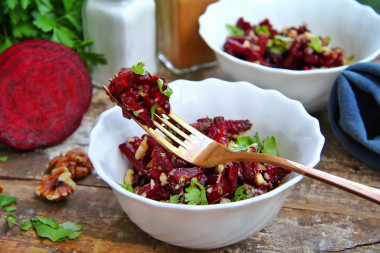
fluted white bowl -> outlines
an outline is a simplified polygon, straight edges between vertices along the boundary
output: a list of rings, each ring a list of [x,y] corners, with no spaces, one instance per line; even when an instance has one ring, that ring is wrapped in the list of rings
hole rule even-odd
[[[111,187],[125,212],[134,223],[153,237],[170,244],[182,247],[196,249],[208,249],[221,247],[238,242],[257,232],[274,220],[289,193],[290,188],[302,179],[301,175],[293,173],[277,188],[260,196],[237,202],[203,206],[196,206],[165,203],[151,200],[124,190],[120,185],[127,170],[132,166],[118,149],[118,145],[122,143],[129,137],[140,136],[144,133],[134,121],[123,118],[120,107],[114,107],[102,113],[91,133],[88,153],[98,175]],[[252,135],[257,131],[262,136],[275,136],[277,141],[279,155],[310,166],[315,166],[319,161],[324,139],[320,131],[318,120],[310,116],[299,102],[287,98],[275,90],[264,90],[246,82],[229,82],[211,78],[201,81],[176,80],[170,84],[173,94],[170,101],[173,112],[188,122],[194,122],[199,118],[206,117],[223,116],[227,119],[249,119],[253,124]]]
[[[372,8],[360,4],[354,0],[238,0],[221,0],[213,4],[209,5],[205,12],[199,19],[199,33],[206,43],[214,52],[226,79],[233,81],[247,81],[255,84],[260,87],[268,89],[275,89],[292,99],[299,100],[309,112],[326,109],[330,90],[337,76],[346,66],[336,67],[327,69],[303,70],[292,70],[273,68],[264,66],[239,59],[223,51],[223,46],[229,33],[225,26],[227,24],[235,24],[240,16],[254,25],[267,17],[276,29],[280,30],[284,27],[298,26],[305,24],[314,35],[328,36],[332,39],[331,47],[340,46],[344,51],[346,56],[354,55],[356,62],[367,62],[376,58],[380,53],[380,17]]]

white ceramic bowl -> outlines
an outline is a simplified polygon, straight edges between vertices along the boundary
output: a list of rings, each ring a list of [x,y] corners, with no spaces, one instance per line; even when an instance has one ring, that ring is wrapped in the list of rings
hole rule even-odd
[[[234,81],[248,81],[262,88],[275,89],[289,97],[300,101],[309,112],[325,109],[327,104],[330,90],[336,77],[346,66],[324,69],[301,71],[272,68],[241,60],[224,52],[223,45],[229,33],[225,26],[227,23],[235,25],[239,17],[243,17],[252,24],[256,24],[267,17],[276,29],[280,30],[284,27],[306,25],[313,34],[331,37],[333,47],[340,46],[347,56],[355,55],[355,62],[369,62],[378,56],[380,52],[380,16],[368,6],[361,5],[354,0],[259,0],[221,0],[208,6],[206,11],[199,19],[199,33],[206,43],[214,52],[226,79]]]
[[[153,237],[173,245],[196,249],[205,249],[216,248],[232,244],[244,239],[265,227],[275,218],[287,196],[291,187],[302,179],[301,175],[292,173],[285,183],[270,192],[254,198],[238,202],[203,206],[195,206],[165,203],[151,200],[124,190],[121,186],[125,172],[132,165],[124,158],[117,146],[129,137],[140,136],[144,133],[134,121],[123,118],[119,107],[114,107],[102,113],[96,125],[90,133],[89,156],[97,173],[113,190],[122,207],[132,221],[143,230]],[[194,122],[199,118],[206,117],[223,116],[227,119],[249,119],[253,124],[252,135],[257,131],[263,136],[275,135],[278,145],[278,153],[282,156],[313,167],[320,161],[320,155],[324,142],[324,138],[320,132],[319,122],[308,114],[298,101],[290,100],[275,90],[264,90],[246,82],[229,82],[217,79],[208,79],[201,81],[176,80],[169,85],[173,90],[173,94],[170,100],[173,112],[188,122]]]

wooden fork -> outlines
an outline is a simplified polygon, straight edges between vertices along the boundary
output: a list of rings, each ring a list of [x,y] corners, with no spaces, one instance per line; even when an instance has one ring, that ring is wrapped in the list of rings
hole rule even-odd
[[[152,137],[166,149],[181,158],[195,165],[206,168],[234,161],[240,161],[265,163],[270,164],[284,168],[326,183],[371,201],[380,205],[380,189],[375,188],[361,184],[330,174],[298,163],[287,159],[262,153],[240,152],[234,152],[227,147],[209,138],[191,126],[171,111],[167,116],[167,118],[162,115],[155,114],[155,117],[159,119],[162,123],[160,123],[156,120],[153,121],[154,125],[167,137],[173,142],[169,141],[161,135],[154,129],[148,126],[137,119],[131,111],[130,111],[112,95],[106,86],[103,86],[108,96],[122,108],[123,112],[131,118]],[[168,119],[172,120],[191,133],[189,134],[184,132],[171,123]],[[181,139],[172,133],[173,131],[184,139]],[[173,145],[172,142],[176,143],[177,146]]]

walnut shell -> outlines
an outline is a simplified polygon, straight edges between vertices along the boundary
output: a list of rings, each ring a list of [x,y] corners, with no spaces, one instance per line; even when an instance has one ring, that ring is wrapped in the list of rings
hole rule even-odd
[[[60,167],[64,167],[68,168],[68,169],[72,175],[72,179],[74,180],[78,180],[83,178],[89,174],[90,173],[91,173],[94,168],[87,154],[80,148],[76,148],[69,151],[63,156],[61,155],[52,159],[49,163],[48,168],[50,170]]]
[[[72,193],[73,193],[76,186],[75,182],[71,179],[72,175],[66,167],[60,167],[52,170],[51,175],[45,175],[41,180],[38,185],[36,190],[36,194],[49,200],[57,202],[66,199]]]

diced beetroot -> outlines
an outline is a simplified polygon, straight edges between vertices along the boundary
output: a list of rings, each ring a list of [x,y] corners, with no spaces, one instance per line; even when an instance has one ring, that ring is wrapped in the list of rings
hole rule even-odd
[[[150,169],[149,168],[147,175],[148,180],[155,179],[153,180],[157,180],[161,177],[160,176],[163,172],[159,169],[155,167],[154,167]]]
[[[153,76],[148,73],[143,75],[137,74],[133,72],[128,68],[122,68],[116,76],[110,81],[110,85],[108,87],[112,95],[120,102],[126,106],[129,111],[135,115],[135,117],[153,128],[156,128],[151,119],[151,109],[156,103],[157,105],[155,112],[159,114],[165,113],[169,115],[170,109],[170,105],[167,97],[164,96],[159,89],[158,82],[159,76]],[[162,92],[166,91],[168,87],[163,77],[161,79],[163,83],[162,88]]]
[[[152,198],[157,192],[161,190],[161,184],[159,180],[155,180],[157,181],[150,182],[141,188],[139,189],[138,194],[146,197],[147,198]]]
[[[135,155],[136,151],[136,149],[127,141],[119,145],[119,148],[120,150],[127,158],[133,165],[137,170],[145,175],[146,175],[147,171],[145,164],[140,160],[136,159]]]
[[[252,123],[248,120],[226,120],[225,123],[227,127],[227,130],[231,135],[240,134],[240,133],[248,130],[251,129],[252,125]]]
[[[222,197],[228,197],[230,194],[231,189],[229,180],[225,177],[221,177],[218,183],[216,183],[206,188],[206,195],[209,202],[210,203],[218,203]]]
[[[203,173],[202,168],[195,166],[197,167],[185,168],[176,168],[172,170],[169,174],[169,180],[176,183],[177,184],[190,181],[193,177],[196,177],[202,174]]]
[[[172,155],[168,153],[165,149],[158,145],[154,147],[154,148],[151,155],[152,159],[158,163],[161,167],[163,171],[168,172],[172,170],[173,169],[172,166],[171,160],[170,158]]]
[[[227,128],[225,121],[223,117],[215,117],[213,122],[210,127],[209,134],[208,132],[208,137],[224,145],[227,145],[227,140],[228,142],[227,135],[228,137]]]
[[[38,39],[24,41],[11,46],[0,54],[0,141],[14,148],[26,150],[56,144],[66,139],[79,127],[83,115],[87,110],[90,104],[92,96],[92,86],[90,74],[79,56],[69,48],[61,44],[51,41]]]
[[[291,171],[287,170],[277,166],[270,165],[266,165],[266,173],[268,173],[269,177],[269,181],[271,185],[272,188],[274,188],[278,186],[283,178],[288,174],[290,174]]]
[[[230,182],[230,195],[233,196],[235,192],[238,187],[238,173],[240,166],[239,162],[228,163],[229,171],[228,178]]]

